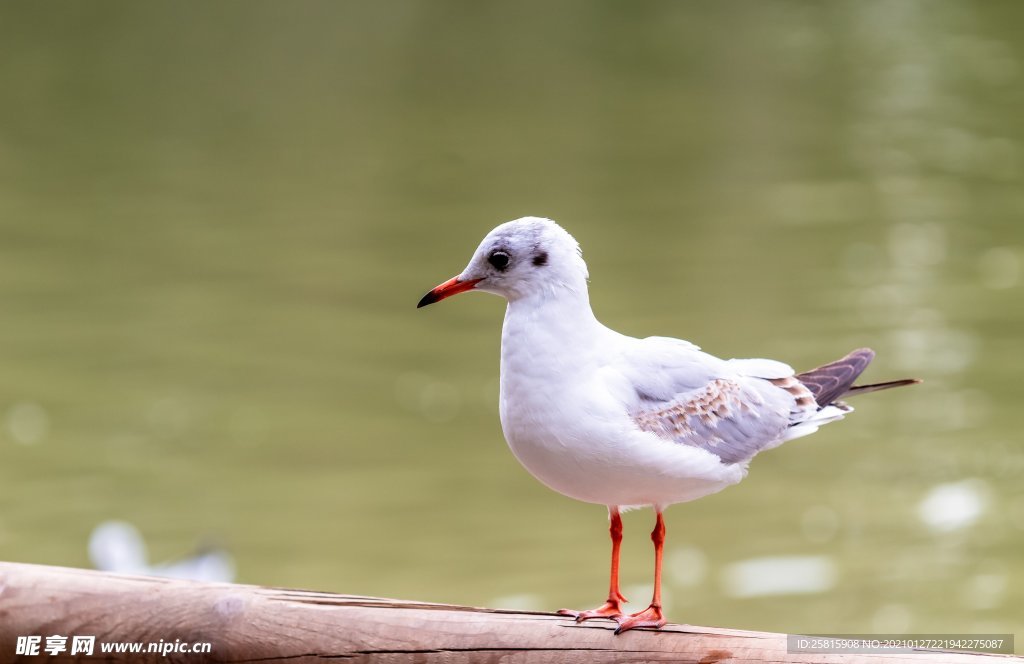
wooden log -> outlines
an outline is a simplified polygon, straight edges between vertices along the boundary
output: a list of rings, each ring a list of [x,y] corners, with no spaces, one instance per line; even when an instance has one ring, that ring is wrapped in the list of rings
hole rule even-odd
[[[578,624],[556,614],[509,611],[245,585],[203,583],[15,563],[0,563],[0,662],[47,662],[47,636],[67,637],[67,649],[51,657],[55,661],[208,662],[321,662],[334,659],[350,662],[490,662],[523,663],[687,662],[710,664],[721,662],[817,662],[844,664],[858,662],[922,664],[941,662],[971,664],[1024,662],[1021,658],[1007,655],[932,652],[907,654],[789,654],[785,634],[778,634],[670,624],[660,631],[634,630],[615,637],[611,621],[597,620]],[[210,653],[180,652],[102,653],[102,645],[114,643],[158,644],[163,650],[210,643]],[[70,655],[72,636],[95,636],[93,656]],[[41,636],[40,655],[16,655],[18,637]]]

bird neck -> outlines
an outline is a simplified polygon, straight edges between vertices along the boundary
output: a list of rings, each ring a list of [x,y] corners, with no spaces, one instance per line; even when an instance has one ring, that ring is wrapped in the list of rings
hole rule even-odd
[[[585,284],[582,289],[554,289],[510,300],[505,317],[502,336],[502,351],[503,363],[554,364],[565,368],[574,361],[584,362],[589,358],[590,350],[603,336],[607,329],[596,318],[591,308]],[[527,369],[522,365],[517,369]]]

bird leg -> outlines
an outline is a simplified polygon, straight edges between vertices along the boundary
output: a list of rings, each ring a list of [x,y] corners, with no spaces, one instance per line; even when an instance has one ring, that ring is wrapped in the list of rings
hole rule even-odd
[[[615,631],[615,635],[637,627],[661,628],[666,622],[662,612],[661,597],[661,579],[663,548],[666,531],[662,512],[656,508],[657,519],[655,527],[651,534],[651,538],[655,549],[655,568],[653,597],[650,606],[645,610],[626,616],[621,616],[615,620],[620,624]]]
[[[609,593],[608,598],[604,604],[596,609],[584,611],[577,611],[566,609],[559,610],[558,614],[574,617],[578,623],[591,618],[607,618],[616,619],[622,616],[620,603],[628,602],[619,590],[619,570],[620,548],[622,537],[622,524],[620,514],[617,507],[608,507],[610,523],[609,530],[612,542],[611,568]]]

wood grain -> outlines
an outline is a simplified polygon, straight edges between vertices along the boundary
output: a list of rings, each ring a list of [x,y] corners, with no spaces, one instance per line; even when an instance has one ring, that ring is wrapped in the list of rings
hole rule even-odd
[[[215,584],[110,574],[86,570],[0,562],[0,662],[89,661],[174,662],[392,662],[443,663],[482,662],[525,663],[687,662],[709,664],[720,662],[903,662],[907,664],[1024,662],[1012,656],[931,652],[900,655],[828,655],[786,654],[786,635],[672,624],[659,631],[636,630],[614,637],[612,622],[600,620],[578,624],[554,614],[520,612],[234,584]],[[93,656],[15,656],[17,636],[94,635],[98,641]],[[211,654],[188,653],[121,655],[101,655],[100,642],[171,642],[211,642]]]

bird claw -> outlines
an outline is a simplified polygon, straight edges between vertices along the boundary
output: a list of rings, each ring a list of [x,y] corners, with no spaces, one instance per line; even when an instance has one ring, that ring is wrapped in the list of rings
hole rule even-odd
[[[573,617],[577,623],[590,619],[597,618],[606,618],[618,621],[623,615],[618,600],[609,599],[602,606],[592,610],[582,611],[578,611],[567,609],[560,609],[557,613],[564,616]]]
[[[627,616],[619,616],[616,620],[618,626],[614,633],[617,635],[634,628],[647,627],[659,629],[665,625],[667,621],[664,617],[660,605],[652,605],[646,609],[637,613]]]

